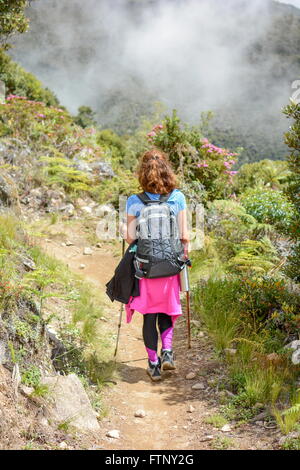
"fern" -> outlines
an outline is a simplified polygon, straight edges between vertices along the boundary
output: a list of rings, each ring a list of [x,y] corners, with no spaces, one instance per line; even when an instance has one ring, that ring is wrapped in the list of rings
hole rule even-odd
[[[39,160],[48,164],[43,169],[44,174],[46,177],[46,181],[48,185],[58,185],[64,187],[66,191],[75,193],[82,191],[88,191],[90,188],[90,180],[89,176],[85,173],[81,171],[74,168],[72,161],[59,155],[55,157],[43,156],[39,158]]]
[[[290,408],[286,410],[281,414],[285,415],[289,415],[298,414],[299,412],[299,416],[300,418],[300,403],[298,403],[294,405]]]
[[[274,247],[268,237],[264,237],[260,240],[245,240],[238,246],[236,255],[228,261],[227,266],[230,269],[241,271],[247,271],[249,270],[257,272],[267,272],[275,266],[275,263],[279,261]]]

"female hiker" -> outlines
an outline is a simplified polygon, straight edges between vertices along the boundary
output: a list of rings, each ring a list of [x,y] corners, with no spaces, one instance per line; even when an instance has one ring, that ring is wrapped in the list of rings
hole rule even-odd
[[[143,338],[148,357],[148,365],[147,372],[153,381],[161,380],[161,370],[170,370],[175,369],[174,356],[172,342],[175,322],[182,313],[179,294],[180,290],[180,275],[176,274],[171,276],[139,279],[139,296],[131,297],[126,307],[127,317],[127,322],[131,322],[131,317],[135,310],[143,314]],[[188,240],[185,196],[177,187],[176,178],[166,154],[154,148],[146,153],[140,158],[138,173],[139,182],[147,198],[154,200],[159,200],[161,195],[169,194],[167,201],[177,219],[180,239],[179,244],[184,251],[184,255],[187,259],[188,247]],[[131,195],[128,199],[126,204],[127,222],[126,242],[130,245],[136,238],[136,228],[139,216],[144,206],[142,200],[136,195]],[[161,357],[157,355],[158,343],[157,323],[162,342]]]

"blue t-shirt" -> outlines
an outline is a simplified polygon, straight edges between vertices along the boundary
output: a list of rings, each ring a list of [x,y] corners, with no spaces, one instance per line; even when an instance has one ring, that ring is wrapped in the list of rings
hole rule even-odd
[[[178,189],[174,189],[171,194],[167,202],[171,207],[176,215],[182,210],[186,209],[186,202],[184,194]],[[137,195],[131,195],[127,200],[126,207],[126,211],[128,215],[133,215],[139,218],[140,212],[144,205]],[[160,194],[146,192],[147,196],[152,200],[159,200]]]

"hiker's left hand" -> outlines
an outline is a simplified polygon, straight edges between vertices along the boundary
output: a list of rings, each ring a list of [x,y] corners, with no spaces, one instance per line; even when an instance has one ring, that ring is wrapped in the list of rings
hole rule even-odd
[[[188,242],[184,242],[186,243],[183,243],[184,249],[184,255],[185,259],[188,259],[189,258],[188,249]]]

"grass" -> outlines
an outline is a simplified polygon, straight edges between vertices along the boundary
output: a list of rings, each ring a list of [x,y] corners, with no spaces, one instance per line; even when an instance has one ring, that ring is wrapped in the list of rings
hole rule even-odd
[[[235,443],[233,439],[225,436],[216,436],[211,442],[211,447],[215,450],[226,450],[230,448],[234,448],[235,447]]]
[[[300,413],[294,413],[286,415],[285,415],[281,412],[277,410],[273,410],[273,414],[276,420],[278,426],[282,434],[286,435],[293,431],[299,423],[300,417]]]
[[[253,406],[257,402],[265,404],[271,403],[271,404],[275,403],[284,389],[287,381],[290,377],[290,372],[287,367],[279,369],[271,365],[265,365],[257,363],[257,361],[251,361],[247,362],[244,360],[239,361],[239,356],[233,359],[235,360],[229,366],[229,371],[231,379],[231,385],[235,393],[243,390],[249,399],[247,400],[249,407]]]
[[[4,249],[8,249],[9,250],[14,248],[18,239],[18,233],[17,229],[18,225],[14,216],[8,213],[4,215],[0,215],[0,247]]]
[[[31,450],[35,450],[39,448],[35,442],[29,441],[31,442],[27,442],[22,448],[22,450],[30,451]]]
[[[300,450],[300,438],[290,438],[292,439],[287,439],[282,446],[282,449],[285,450]]]
[[[68,433],[70,431],[72,419],[67,419],[62,422],[58,424],[57,429],[66,433]]]
[[[252,317],[256,312],[256,306],[248,303],[246,307],[244,302],[239,300],[241,296],[240,287],[240,277],[228,275],[226,279],[209,278],[207,282],[198,284],[194,289],[194,310],[198,316],[204,328],[212,339],[219,359],[226,363],[228,376],[224,387],[233,392],[235,396],[224,400],[221,409],[221,413],[226,419],[244,422],[255,416],[262,409],[270,409],[275,410],[273,414],[282,432],[287,433],[294,428],[300,417],[300,407],[284,414],[275,407],[284,408],[291,402],[295,380],[299,375],[299,368],[293,366],[283,346],[283,340],[286,336],[277,333],[274,328],[269,330],[263,326],[262,320],[258,321]],[[236,354],[232,355],[223,353],[225,348],[232,348],[236,349]],[[268,354],[276,352],[274,361],[268,359]],[[211,423],[217,426],[218,418],[212,417]],[[247,308],[252,308],[251,315],[247,312]],[[262,303],[266,299],[262,297]]]
[[[34,390],[32,394],[32,396],[37,397],[44,398],[49,395],[49,388],[46,384],[42,384],[38,383],[39,384],[35,385]]]
[[[257,414],[257,410],[249,408],[250,407],[245,406],[243,399],[243,395],[231,400],[228,400],[227,404],[221,405],[220,410],[228,420],[233,420],[237,422],[237,424],[242,424],[247,422]]]
[[[228,424],[228,420],[223,416],[220,414],[216,414],[209,416],[204,419],[204,422],[213,426],[217,428],[222,428],[224,425]]]
[[[52,213],[50,216],[50,220],[49,224],[51,225],[55,225],[59,219],[59,215],[56,213]]]
[[[221,407],[222,412],[227,419],[245,422],[257,415],[263,409],[267,409],[274,408],[276,403],[285,402],[290,394],[290,388],[294,378],[293,374],[288,366],[276,367],[255,361],[251,360],[251,354],[248,361],[241,355],[237,354],[234,358],[229,358],[227,388],[232,390],[236,395],[227,400]]]
[[[0,217],[0,280],[2,284],[9,283],[11,286],[17,284],[20,280],[20,275],[18,267],[20,263],[20,257],[18,252],[22,250],[24,241],[24,234],[21,227],[13,213],[8,212],[5,214],[1,214]],[[0,296],[0,307],[4,302],[4,297],[8,298],[8,296]]]
[[[47,271],[49,276],[54,279],[56,285],[60,285],[64,287],[68,286],[70,279],[70,273],[64,264],[53,257],[44,252],[39,246],[35,245],[28,250],[29,254],[32,258],[36,265],[42,267],[44,271]]]
[[[101,420],[105,418],[109,415],[110,410],[108,406],[104,405],[101,401],[100,405],[96,404],[94,407],[96,411],[97,411],[99,415],[99,419]]]
[[[197,288],[194,291],[194,303],[196,306],[197,315],[199,315],[205,325],[206,329],[213,340],[217,351],[220,352],[227,348],[231,348],[233,339],[238,335],[239,322],[237,321],[238,315],[238,311],[234,309],[232,302],[232,297],[234,294],[235,285],[231,285],[231,290],[228,286],[228,283],[218,280],[209,279],[204,290]]]
[[[61,262],[43,252],[39,247],[35,246],[31,250],[31,254],[34,260],[38,264],[42,264],[49,272],[49,276],[55,277],[57,288],[57,297],[66,293],[65,298],[71,317],[69,324],[64,325],[61,334],[68,343],[70,340],[70,351],[73,347],[72,344],[83,346],[82,358],[93,381],[102,383],[109,379],[110,375],[113,371],[109,361],[112,349],[112,336],[109,332],[103,333],[103,322],[99,321],[100,318],[105,316],[103,309],[104,300],[101,292],[95,287],[84,280],[82,275],[73,273]],[[82,355],[76,347],[71,354],[76,361]]]
[[[298,389],[294,395],[291,400],[291,407],[283,411],[275,408],[273,408],[273,414],[282,433],[286,435],[295,430],[297,428],[300,432],[300,389]]]
[[[216,245],[216,241],[210,236],[206,235],[205,238],[205,245],[203,249],[195,251],[191,253],[192,263],[192,267],[190,271],[190,279],[192,284],[194,284],[200,279],[206,279],[209,277],[217,279],[225,275],[224,266]]]

